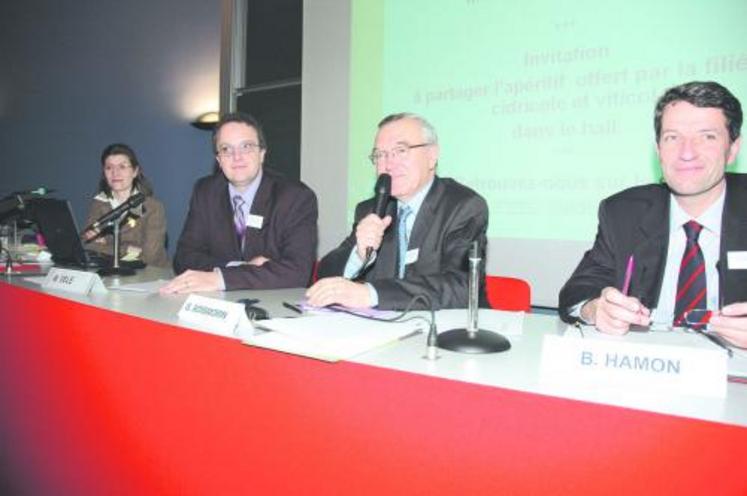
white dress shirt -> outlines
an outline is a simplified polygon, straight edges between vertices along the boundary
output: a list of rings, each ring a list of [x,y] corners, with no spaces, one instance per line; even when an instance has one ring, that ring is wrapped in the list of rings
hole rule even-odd
[[[724,191],[719,198],[700,216],[693,218],[682,209],[674,195],[670,195],[669,243],[663,280],[657,308],[652,310],[652,323],[663,325],[668,325],[673,321],[679,273],[679,269],[686,246],[686,236],[683,225],[693,219],[703,226],[698,239],[698,243],[704,256],[707,291],[707,308],[711,310],[719,309],[719,278],[717,266],[720,251],[722,216],[725,197]]]
[[[673,322],[679,270],[686,245],[686,236],[683,225],[691,220],[695,220],[703,226],[699,236],[698,243],[704,256],[707,288],[707,308],[711,310],[719,309],[719,276],[717,267],[720,251],[720,240],[723,210],[725,195],[725,190],[716,201],[702,214],[694,219],[685,212],[677,201],[675,196],[670,194],[669,239],[665,269],[657,307],[651,310],[652,326],[659,327],[670,326]],[[581,308],[590,300],[584,300],[573,307],[568,314],[574,317],[581,318]]]
[[[407,202],[397,201],[398,210],[403,204],[407,204],[411,208],[412,213],[406,221],[406,225],[407,239],[409,239],[416,219],[420,209],[433,183],[433,179],[428,183]],[[350,254],[344,270],[343,277],[350,279],[359,274],[363,266],[364,262],[358,254],[355,245]],[[378,306],[378,293],[371,284],[365,283],[369,290],[372,307]],[[367,264],[370,265],[376,260],[376,252]]]

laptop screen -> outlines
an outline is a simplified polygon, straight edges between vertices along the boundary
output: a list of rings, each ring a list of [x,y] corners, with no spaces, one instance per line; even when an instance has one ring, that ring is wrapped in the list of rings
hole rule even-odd
[[[33,218],[37,223],[55,263],[62,265],[72,265],[82,267],[90,266],[88,255],[84,249],[69,201],[65,200],[46,198],[33,199],[30,205]]]

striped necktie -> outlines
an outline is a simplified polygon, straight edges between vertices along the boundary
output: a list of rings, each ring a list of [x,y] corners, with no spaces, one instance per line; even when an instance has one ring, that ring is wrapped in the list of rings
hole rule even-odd
[[[406,263],[406,256],[409,243],[409,235],[407,231],[407,221],[412,213],[412,209],[407,205],[402,205],[399,210],[398,215],[398,237],[399,259],[399,264],[398,277],[403,280],[404,276]]]
[[[706,309],[706,298],[707,292],[704,256],[698,243],[698,238],[703,226],[692,220],[683,225],[687,240],[685,249],[680,267],[675,305],[674,325],[684,325],[687,312],[696,309]]]
[[[237,237],[242,250],[243,252],[244,245],[246,226],[245,216],[243,208],[246,202],[244,201],[243,197],[239,195],[235,195],[232,199],[233,200],[234,214],[234,223]]]

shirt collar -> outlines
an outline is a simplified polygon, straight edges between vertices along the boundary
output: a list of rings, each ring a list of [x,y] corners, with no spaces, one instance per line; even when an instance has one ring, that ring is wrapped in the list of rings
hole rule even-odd
[[[724,206],[726,188],[715,202],[702,213],[701,215],[694,219],[684,211],[677,201],[675,195],[670,193],[670,223],[669,228],[671,233],[678,231],[686,223],[691,220],[695,220],[705,228],[716,236],[720,236],[721,230],[723,208]]]
[[[431,180],[407,202],[398,200],[398,209],[405,205],[409,206],[413,214],[417,214],[419,210],[434,182],[434,178],[431,178]]]
[[[229,182],[228,184],[229,196],[232,200],[236,195],[241,196],[244,200],[247,207],[250,207],[252,203],[262,179],[263,171],[261,167],[260,167],[257,175],[248,186],[245,191],[241,192],[236,188]]]
[[[125,202],[120,201],[112,196],[108,196],[105,192],[101,191],[93,199],[102,202],[109,203],[112,209],[116,208]],[[136,195],[140,191],[135,187],[133,186],[130,196]]]

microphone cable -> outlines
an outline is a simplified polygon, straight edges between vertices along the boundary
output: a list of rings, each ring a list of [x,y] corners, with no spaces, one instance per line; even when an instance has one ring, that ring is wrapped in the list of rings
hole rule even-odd
[[[438,344],[438,337],[435,314],[435,310],[433,302],[429,296],[425,294],[418,294],[411,298],[404,310],[392,317],[387,318],[383,317],[377,317],[361,314],[338,304],[328,305],[326,308],[343,313],[364,319],[369,320],[387,323],[401,323],[416,320],[422,320],[428,325],[427,346],[425,359],[434,360],[438,358],[437,350]],[[430,313],[430,320],[421,315],[414,315],[404,318],[412,311],[412,307],[418,302],[422,302]]]

